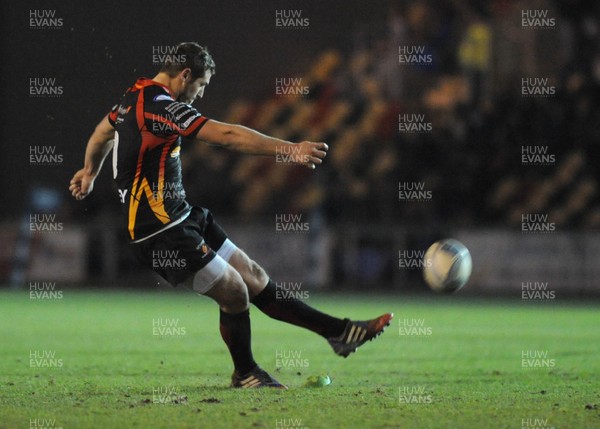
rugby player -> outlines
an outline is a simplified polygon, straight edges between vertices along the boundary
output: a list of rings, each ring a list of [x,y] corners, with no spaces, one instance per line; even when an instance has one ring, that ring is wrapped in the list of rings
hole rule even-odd
[[[346,357],[360,346],[378,336],[394,315],[386,314],[367,322],[336,318],[321,312],[296,299],[277,300],[276,285],[261,267],[231,241],[208,209],[188,204],[182,182],[180,155],[183,136],[189,143],[218,145],[231,150],[248,154],[274,156],[278,153],[294,153],[294,162],[313,169],[324,161],[328,148],[326,143],[305,141],[293,143],[268,136],[243,126],[219,122],[201,115],[191,104],[203,95],[215,71],[215,63],[206,48],[196,43],[179,43],[174,58],[164,64],[153,79],[139,78],[126,92],[122,98],[98,124],[87,143],[83,168],[76,172],[70,182],[69,190],[76,199],[81,200],[90,194],[103,163],[112,149],[112,167],[131,247],[140,261],[175,286],[182,285],[215,300],[220,307],[220,333],[230,352],[234,367],[231,386],[238,388],[270,387],[286,388],[257,365],[252,354],[249,309],[250,303],[272,318],[311,330],[326,339],[336,354]],[[177,266],[154,263],[164,254],[175,255],[186,262]],[[284,150],[294,143],[297,151]]]

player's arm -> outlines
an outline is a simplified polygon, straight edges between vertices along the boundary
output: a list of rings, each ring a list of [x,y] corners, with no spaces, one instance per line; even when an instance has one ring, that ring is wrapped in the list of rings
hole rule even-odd
[[[274,156],[278,154],[284,154],[287,159],[314,169],[317,164],[321,164],[323,159],[326,155],[328,148],[327,143],[305,141],[296,144],[283,140],[268,136],[244,126],[225,123],[212,120],[205,123],[196,136],[196,140],[202,141],[221,146],[231,150],[248,154]]]
[[[69,189],[74,197],[78,200],[85,198],[88,194],[92,192],[94,181],[100,171],[106,157],[112,148],[115,134],[115,130],[109,121],[107,114],[96,127],[87,144],[85,155],[84,167],[75,173],[70,182]]]

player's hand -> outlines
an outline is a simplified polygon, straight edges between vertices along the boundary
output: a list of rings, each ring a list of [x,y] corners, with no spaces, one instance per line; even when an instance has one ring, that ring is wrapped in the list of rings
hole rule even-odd
[[[298,144],[300,147],[300,156],[297,162],[311,169],[315,169],[317,165],[322,163],[326,155],[329,148],[327,144],[323,142],[314,142],[304,141]]]
[[[82,170],[77,171],[73,177],[70,182],[69,190],[72,194],[77,200],[81,200],[91,193],[93,189],[95,177],[93,177],[87,173],[85,169],[80,169]]]

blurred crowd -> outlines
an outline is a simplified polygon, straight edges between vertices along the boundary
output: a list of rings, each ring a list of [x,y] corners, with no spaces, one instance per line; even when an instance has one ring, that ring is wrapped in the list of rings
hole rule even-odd
[[[195,146],[183,159],[189,200],[208,206],[222,216],[232,213],[251,220],[281,212],[321,216],[331,222],[373,222],[386,224],[432,222],[460,224],[518,223],[522,213],[548,213],[554,222],[569,227],[600,227],[599,168],[592,160],[600,160],[600,16],[597,3],[580,1],[433,1],[389,1],[385,21],[365,23],[357,27],[352,45],[346,51],[325,49],[317,54],[300,81],[309,88],[308,94],[283,96],[275,94],[262,100],[239,99],[231,105],[225,121],[245,124],[269,134],[293,141],[326,141],[331,148],[327,161],[314,172],[300,166],[284,166],[262,157],[245,157],[202,145]],[[541,79],[552,94],[545,96],[526,96],[521,92],[524,78]],[[522,162],[522,147],[540,147],[550,155],[549,162]],[[398,186],[422,186],[431,198],[412,200],[399,199]],[[534,27],[525,27],[521,16],[531,10],[553,19]],[[415,119],[419,132],[402,130],[400,123]],[[412,61],[402,61],[400,54],[417,53]]]

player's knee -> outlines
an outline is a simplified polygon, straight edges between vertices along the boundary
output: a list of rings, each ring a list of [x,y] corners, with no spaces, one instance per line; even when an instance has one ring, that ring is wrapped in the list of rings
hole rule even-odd
[[[231,259],[230,262],[240,273],[251,295],[255,295],[261,291],[266,285],[268,280],[268,276],[264,269],[257,263],[251,259],[242,251],[238,250]]]
[[[244,270],[243,278],[248,288],[248,291],[251,297],[253,297],[260,293],[264,288],[268,281],[268,276],[264,269],[254,261],[248,260]]]
[[[247,309],[249,304],[249,297],[247,288],[240,274],[235,269],[229,268],[220,281],[226,283],[225,292],[221,295],[221,299],[217,301],[224,311],[231,313],[238,313]]]
[[[248,272],[249,270],[249,275],[254,283],[255,288],[257,287],[261,287],[265,285],[268,279],[268,277],[264,269],[258,264],[254,261],[250,259],[249,264]]]

